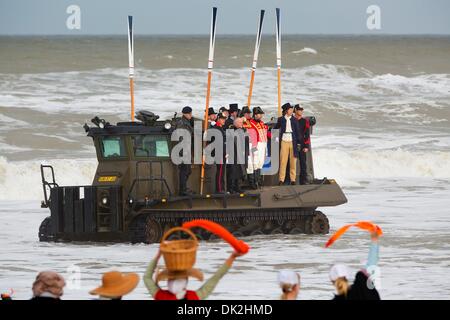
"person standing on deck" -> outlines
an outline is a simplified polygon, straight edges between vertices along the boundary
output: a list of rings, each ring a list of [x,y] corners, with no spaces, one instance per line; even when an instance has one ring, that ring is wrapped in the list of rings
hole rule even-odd
[[[240,116],[243,120],[243,127],[249,135],[247,164],[246,167],[246,172],[245,172],[247,179],[248,184],[251,189],[257,189],[256,182],[254,178],[253,161],[253,155],[252,135],[254,140],[256,140],[256,132],[252,128],[251,121],[252,117],[250,108],[248,106],[244,106],[240,112]]]
[[[297,149],[298,149],[300,165],[300,173],[299,184],[301,185],[308,184],[307,177],[307,165],[306,156],[309,151],[310,147],[310,124],[308,119],[303,117],[303,112],[304,108],[299,105],[301,104],[296,104],[294,108],[295,112],[295,117],[298,121],[299,127],[299,134]]]
[[[227,183],[229,180],[228,191],[231,193],[244,193],[240,186],[240,183],[245,176],[246,166],[248,155],[248,138],[246,135],[246,131],[243,125],[243,118],[238,117],[234,121],[234,123],[229,130],[234,130],[233,135],[231,140],[229,135],[227,138],[227,146],[233,148],[233,155],[232,159],[228,158],[227,169]]]
[[[293,106],[289,103],[287,103],[282,106],[283,116],[279,117],[275,129],[280,129],[281,144],[280,151],[279,185],[283,185],[285,182],[286,173],[288,162],[290,168],[289,173],[291,185],[295,185],[296,177],[296,165],[298,154],[297,146],[298,144],[299,131],[298,122],[293,115]]]
[[[249,133],[252,146],[251,154],[253,151],[253,158],[252,163],[255,185],[260,186],[262,185],[262,181],[261,170],[264,164],[266,155],[268,136],[268,128],[262,119],[265,114],[261,107],[254,107],[253,110],[253,117],[250,121],[251,129]]]
[[[216,193],[225,193],[225,183],[224,179],[225,175],[226,155],[226,146],[225,127],[224,129],[226,119],[227,119],[225,115],[219,112],[215,126],[209,130],[218,130],[223,138],[222,148],[221,163],[215,163],[216,168],[215,183],[216,181],[215,190]],[[217,150],[214,150],[212,156],[215,157]],[[213,142],[214,140],[210,141]]]
[[[186,129],[191,136],[192,145],[191,156],[193,151],[193,141],[194,127],[192,115],[192,107],[187,106],[182,109],[182,116],[180,120],[176,123],[176,129]],[[178,166],[179,170],[179,196],[186,196],[192,193],[187,187],[187,182],[192,171],[191,167],[191,163],[182,163]]]
[[[239,109],[238,108],[238,104],[236,103],[232,103],[234,104],[229,104],[229,116],[225,123],[225,129],[228,129],[232,127],[234,123],[234,121],[238,116]]]
[[[217,117],[217,113],[215,112],[213,107],[209,107],[208,110],[208,128],[210,128],[214,126],[216,122]]]

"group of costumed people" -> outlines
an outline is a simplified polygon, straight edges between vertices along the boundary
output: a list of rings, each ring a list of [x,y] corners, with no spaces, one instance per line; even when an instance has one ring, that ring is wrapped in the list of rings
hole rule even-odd
[[[223,227],[209,220],[194,220],[183,224],[183,228],[179,227],[167,231],[166,235],[174,230],[179,231],[184,231],[192,235],[194,240],[171,240],[167,237],[163,239],[156,255],[150,262],[143,277],[143,281],[150,295],[156,300],[204,300],[210,296],[219,282],[228,272],[237,258],[249,252],[250,247],[244,242],[235,238]],[[369,222],[359,222],[355,224],[345,226],[339,230],[331,237],[326,246],[330,245],[351,226],[357,226],[370,232],[371,242],[367,264],[353,276],[349,268],[342,264],[336,264],[330,269],[329,278],[336,291],[333,300],[379,300],[380,296],[376,288],[376,273],[379,256],[379,249],[378,240],[382,233],[379,227]],[[198,240],[188,227],[201,227],[206,225],[210,230],[215,229],[221,232],[212,231],[230,243],[234,250],[222,266],[197,290],[188,289],[190,277],[202,282],[204,278],[203,272],[194,267],[198,245]],[[139,275],[135,273],[124,273],[117,271],[110,271],[103,275],[101,285],[89,292],[101,300],[120,300],[126,295],[130,294],[138,285],[140,281]],[[38,274],[32,286],[33,300],[60,300],[64,294],[65,280],[60,274],[52,271],[45,271]],[[302,287],[300,274],[293,270],[280,270],[278,274],[278,283],[281,290],[280,300],[297,300]],[[178,254],[187,255],[186,251],[190,255],[181,268],[174,268],[174,262],[183,261],[183,256],[172,260],[165,254]],[[161,256],[164,256],[165,267],[161,270],[157,266]],[[181,249],[173,249],[176,242],[182,242]],[[12,299],[8,294],[2,294],[2,299]],[[190,241],[191,246],[186,245],[185,241]],[[250,277],[248,282],[253,283]],[[165,282],[165,287],[161,284]]]
[[[251,189],[256,189],[262,185],[262,171],[268,152],[268,143],[272,136],[268,126],[263,120],[265,113],[261,107],[254,107],[252,111],[245,105],[241,110],[235,102],[227,107],[221,107],[217,113],[211,106],[208,110],[208,123],[207,130],[218,130],[223,138],[223,159],[215,160],[215,164],[209,167],[215,169],[215,178],[214,193],[243,193],[242,184]],[[286,183],[297,184],[297,160],[299,160],[300,166],[299,184],[308,184],[306,156],[310,148],[310,124],[307,118],[303,117],[303,108],[300,104],[292,105],[286,102],[282,107],[282,116],[278,118],[277,122],[274,128],[280,130],[280,157],[279,180],[280,186]],[[191,163],[181,163],[179,167],[179,195],[189,195],[193,192],[187,188],[187,183],[191,170]],[[182,116],[176,127],[186,129],[193,136],[193,123],[192,108],[187,106],[182,109]],[[237,141],[227,141],[226,130],[239,130],[246,134],[243,148],[239,148]],[[227,143],[234,151],[234,158],[229,160],[227,152]],[[288,179],[286,179],[286,172],[289,165],[289,172]],[[214,151],[211,156],[215,157]],[[210,144],[215,140],[211,139]]]

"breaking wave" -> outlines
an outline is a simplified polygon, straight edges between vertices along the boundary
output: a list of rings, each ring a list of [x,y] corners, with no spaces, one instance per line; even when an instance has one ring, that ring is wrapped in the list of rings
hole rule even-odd
[[[316,49],[311,48],[306,47],[300,50],[292,51],[292,53],[297,54],[305,53],[309,54],[313,54],[316,55],[318,53]]]
[[[439,178],[446,179],[450,178],[450,152],[435,151],[429,152],[420,152],[406,151],[401,149],[395,150],[358,150],[348,151],[337,149],[316,149],[314,153],[315,172],[317,177],[325,177],[334,178],[344,186],[353,186],[358,185],[358,181],[377,178]],[[41,161],[8,161],[0,156],[0,200],[15,200],[42,199],[42,189],[39,166]],[[85,185],[91,183],[98,163],[95,159],[59,159],[46,162],[54,166],[57,183],[61,185]]]
[[[380,121],[386,120],[411,124],[423,124],[424,119],[430,123],[436,123],[450,120],[448,109],[450,98],[450,74],[424,74],[413,76],[407,76],[391,74],[376,74],[366,68],[341,65],[318,64],[301,68],[292,68],[283,70],[283,77],[290,81],[283,81],[283,98],[292,101],[302,101],[312,112],[327,113],[329,107],[335,105],[337,110],[353,119],[361,121],[371,120],[374,113],[380,115]],[[27,74],[0,74],[0,106],[11,108],[24,107],[51,113],[62,112],[91,113],[93,108],[102,113],[127,115],[129,99],[127,76],[127,69],[117,69],[107,68],[98,70]],[[146,108],[159,113],[163,116],[169,116],[181,106],[188,104],[192,106],[195,113],[201,116],[203,111],[206,70],[191,68],[174,68],[172,69],[139,69],[136,76],[135,99],[137,108]],[[243,102],[247,100],[248,85],[250,74],[247,68],[235,69],[217,68],[214,72],[211,104],[215,107],[233,102]],[[257,72],[253,98],[254,103],[276,112],[276,73],[273,68],[259,68]]]

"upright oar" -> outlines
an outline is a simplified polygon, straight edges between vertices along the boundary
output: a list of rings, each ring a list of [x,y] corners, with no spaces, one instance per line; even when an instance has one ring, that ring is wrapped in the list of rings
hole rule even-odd
[[[277,63],[276,61],[277,67],[278,91],[278,116],[281,116],[281,40],[280,19],[280,9],[276,7],[276,49]]]
[[[258,57],[261,40],[261,37],[263,22],[265,10],[261,10],[260,12],[260,16],[258,25],[256,41],[255,45],[254,54],[251,72],[250,86],[249,89],[247,105],[250,108],[253,89],[254,80]]]
[[[134,121],[134,79],[133,81],[134,75],[134,50],[133,29],[133,18],[132,16],[128,16],[128,46],[129,68],[129,80],[130,86],[131,108],[131,121]]]
[[[204,131],[206,131],[208,126],[208,112],[210,101],[211,82],[213,66],[214,58],[215,37],[216,33],[216,24],[217,8],[213,7],[211,23],[210,38],[209,54],[208,63],[208,75],[207,86],[206,99],[204,119]],[[205,157],[203,154],[202,161],[201,175],[200,188],[200,194],[203,194],[204,181],[205,171]]]

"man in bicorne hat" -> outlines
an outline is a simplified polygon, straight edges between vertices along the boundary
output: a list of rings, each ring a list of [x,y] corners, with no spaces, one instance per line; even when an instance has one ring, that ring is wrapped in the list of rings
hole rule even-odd
[[[226,117],[227,120],[229,116],[229,107],[227,106],[222,106],[224,107],[220,107],[219,111],[219,115],[220,113]]]
[[[243,125],[246,130],[250,129],[251,127],[250,121],[252,117],[251,116],[251,111],[248,106],[244,106],[241,111],[239,116],[242,118],[243,118],[244,122]]]
[[[217,113],[215,112],[213,107],[209,107],[208,110],[208,128],[210,128],[214,126],[216,122],[217,117]]]
[[[233,252],[227,260],[212,277],[203,284],[201,288],[195,291],[189,290],[187,288],[189,276],[203,282],[203,274],[200,270],[193,268],[189,270],[174,272],[167,269],[156,273],[156,281],[153,280],[153,275],[161,255],[160,251],[158,251],[157,255],[150,263],[144,276],[144,282],[148,290],[155,300],[204,300],[211,294],[218,283],[231,267],[235,259],[242,254],[235,252]],[[164,290],[159,287],[159,281],[167,280],[168,289]]]
[[[298,151],[297,147],[300,134],[297,119],[293,116],[294,108],[290,103],[286,103],[282,106],[283,116],[279,117],[275,129],[280,129],[280,137],[281,141],[280,152],[279,184],[279,185],[283,185],[285,182],[287,166],[289,161],[289,172],[290,182],[293,186],[296,182],[296,164],[298,155]]]
[[[249,183],[251,187],[255,189],[262,184],[261,170],[263,167],[265,161],[268,137],[268,128],[266,124],[262,120],[264,113],[261,107],[254,107],[253,110],[253,118],[249,120],[251,128],[248,131],[250,139],[251,148],[250,155],[252,158],[251,163],[249,160],[249,165],[247,169],[247,174],[249,174]]]
[[[298,104],[294,105],[295,115],[294,115],[298,122],[299,126],[299,133],[300,135],[298,141],[299,142],[298,147],[300,167],[300,171],[299,184],[303,185],[308,183],[307,178],[307,165],[306,156],[310,148],[310,124],[308,119],[303,117],[304,108]]]
[[[226,117],[223,113],[219,113],[217,117],[216,123],[214,127],[210,128],[210,130],[218,130],[223,137],[222,152],[222,163],[215,163],[216,168],[215,173],[216,171],[215,180],[215,193],[225,193],[226,189],[225,188],[225,177],[226,155],[226,140],[225,125]],[[213,157],[216,157],[215,150],[211,153]],[[212,138],[211,143],[215,140]]]

